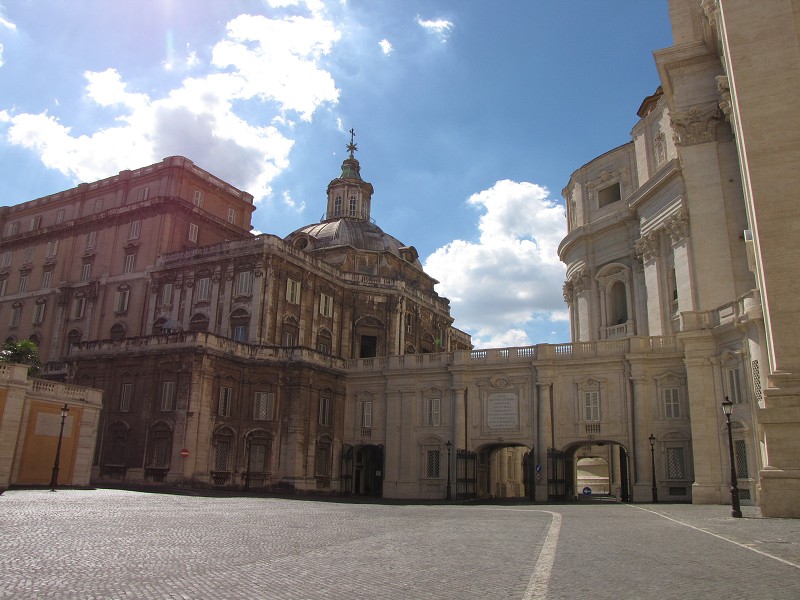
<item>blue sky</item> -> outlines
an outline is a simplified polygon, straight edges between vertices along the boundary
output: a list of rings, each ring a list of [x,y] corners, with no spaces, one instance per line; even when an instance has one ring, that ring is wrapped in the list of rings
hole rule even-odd
[[[279,0],[146,0],[110,2],[106,0],[0,0],[0,205],[16,204],[179,154],[256,197],[255,229],[280,236],[319,219],[325,209],[325,187],[338,173],[351,127],[355,129],[363,177],[374,185],[372,216],[385,231],[417,249],[428,273],[440,281],[436,291],[450,299],[456,326],[471,333],[478,348],[570,341],[561,289],[565,273],[555,251],[565,229],[561,191],[576,168],[628,140],[639,104],[659,85],[651,51],[671,45],[666,0]]]

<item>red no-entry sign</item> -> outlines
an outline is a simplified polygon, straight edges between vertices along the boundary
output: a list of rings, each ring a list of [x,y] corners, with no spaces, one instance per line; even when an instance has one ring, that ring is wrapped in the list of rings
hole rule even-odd
[[[183,448],[180,453],[182,458],[185,459],[189,457],[189,451],[187,448]]]

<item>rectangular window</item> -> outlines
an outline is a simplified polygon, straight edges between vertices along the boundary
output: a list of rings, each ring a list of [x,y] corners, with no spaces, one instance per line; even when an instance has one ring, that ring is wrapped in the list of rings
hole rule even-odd
[[[356,196],[351,196],[349,200],[349,215],[351,216],[356,216],[357,206]]]
[[[437,397],[427,398],[426,415],[426,425],[438,427],[441,423],[440,416],[440,407],[441,399]]]
[[[123,273],[128,274],[133,273],[135,266],[135,262],[136,254],[125,254],[124,258]]]
[[[2,267],[9,267],[11,263],[11,251],[7,251],[3,253],[2,258]]]
[[[274,408],[274,393],[260,391],[255,393],[253,411],[253,420],[259,420],[269,421],[273,420]]]
[[[46,257],[49,258],[55,257],[57,253],[59,242],[59,240],[52,240],[47,243],[47,250]]]
[[[324,426],[330,426],[330,398],[321,397],[319,401],[319,412],[318,419],[319,425]]]
[[[740,380],[740,371],[738,367],[728,369],[729,399],[732,403],[738,404],[743,402]]]
[[[66,210],[62,209],[57,211],[56,215],[55,222],[56,225],[61,224],[63,223],[65,216],[65,211]]]
[[[169,437],[162,433],[155,436],[153,440],[153,447],[151,463],[151,466],[163,468],[168,467],[169,463],[169,454],[170,442]]]
[[[406,313],[405,317],[406,329],[406,333],[408,334],[412,334],[413,332],[413,315],[410,313]]]
[[[621,191],[619,183],[615,183],[599,190],[597,194],[598,200],[598,208],[602,208],[618,201],[621,199]]]
[[[96,247],[97,239],[97,231],[91,231],[87,236],[86,249],[91,249]]]
[[[161,303],[167,305],[172,302],[173,288],[173,283],[165,283],[162,288]]]
[[[230,452],[230,441],[226,439],[217,440],[215,456],[215,471],[227,471],[228,465],[228,459]]]
[[[250,450],[250,456],[249,467],[251,473],[266,473],[267,444],[263,443],[252,443]]]
[[[129,240],[139,239],[140,235],[141,227],[141,220],[135,220],[130,223],[129,230]]]
[[[664,404],[664,410],[665,418],[670,419],[676,419],[681,418],[679,388],[666,388],[663,390]]]
[[[98,198],[95,202],[95,212],[102,212],[103,202],[102,198]]]
[[[16,327],[19,325],[21,313],[21,306],[17,306],[12,308],[10,319],[9,323],[10,327]]]
[[[146,201],[149,196],[149,188],[147,187],[143,187],[138,190],[138,194],[137,197],[139,201],[144,201],[145,199]]]
[[[247,342],[247,325],[241,324],[237,324],[239,325],[234,325],[233,330],[233,340],[240,342]]]
[[[434,450],[426,450],[426,478],[440,478],[440,450],[436,449]]]
[[[4,279],[0,280],[0,297],[5,295],[7,283],[8,279]]]
[[[219,395],[219,415],[222,416],[229,417],[231,414],[233,392],[232,388],[228,387],[221,387]]]
[[[289,303],[294,304],[300,304],[300,297],[301,287],[300,282],[292,279],[287,279],[287,283],[286,298]]]
[[[133,387],[133,383],[123,383],[121,386],[120,395],[120,399],[119,408],[120,412],[129,412],[130,408],[130,403],[132,395]]]
[[[86,297],[78,297],[73,300],[71,315],[73,319],[78,319],[83,318],[85,313],[86,301]]]
[[[228,208],[227,219],[228,223],[235,224],[236,220],[236,213],[235,209],[232,208]]]
[[[734,451],[735,457],[737,478],[748,478],[749,474],[747,460],[747,449],[745,440],[734,440]]]
[[[43,272],[42,279],[42,283],[41,287],[44,288],[49,288],[51,284],[52,274],[52,270],[48,270]]]
[[[163,381],[161,387],[161,411],[173,411],[175,407],[175,381],[171,380],[169,381]]]
[[[342,201],[341,197],[337,196],[334,201],[334,216],[338,216],[341,215],[342,205]]]
[[[599,392],[595,391],[590,392],[584,392],[584,421],[600,421]]]
[[[242,271],[237,274],[236,287],[235,295],[251,295],[252,291],[253,273],[250,271]]]
[[[81,270],[80,281],[85,282],[89,280],[91,276],[91,271],[92,263],[83,263]]]
[[[329,475],[330,451],[330,445],[317,445],[315,461],[315,476],[326,477]]]
[[[27,275],[21,275],[19,281],[19,287],[18,291],[19,293],[23,293],[27,291],[28,280],[29,276]]]
[[[31,246],[31,247],[26,248],[24,261],[27,262],[32,262],[34,257],[35,249],[35,247]]]
[[[39,229],[41,222],[41,216],[36,216],[31,219],[30,226],[30,231],[34,231]]]
[[[283,333],[282,340],[282,345],[288,347],[294,346],[294,333],[287,331]]]
[[[120,313],[127,311],[129,299],[130,291],[126,289],[124,290],[118,290],[115,295],[115,301],[114,308],[115,312]]]
[[[10,233],[10,235],[17,235],[19,232],[19,222],[15,222],[11,224]]]
[[[201,301],[208,300],[210,296],[210,278],[204,277],[197,280],[196,289],[196,300]]]
[[[372,401],[365,401],[361,403],[360,419],[361,427],[364,428],[372,428]]]
[[[198,190],[194,190],[193,199],[193,204],[197,207],[202,207],[203,203],[203,196],[202,191]]]
[[[680,447],[675,447],[671,448],[666,448],[667,466],[667,479],[686,479],[684,448]]]
[[[193,242],[197,242],[198,238],[199,226],[193,223],[189,223],[189,230],[188,237],[189,241]]]
[[[46,304],[44,303],[39,303],[34,306],[33,318],[32,321],[33,325],[41,324],[44,319]]]
[[[321,293],[320,298],[320,314],[326,317],[332,317],[333,313],[333,298],[327,294]]]

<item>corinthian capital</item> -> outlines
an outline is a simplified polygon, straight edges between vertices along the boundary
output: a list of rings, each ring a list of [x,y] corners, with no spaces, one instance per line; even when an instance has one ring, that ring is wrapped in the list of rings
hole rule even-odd
[[[672,117],[672,124],[674,132],[675,145],[686,146],[716,141],[716,127],[722,116],[719,106],[715,104],[703,107],[693,107],[685,112],[676,112]]]

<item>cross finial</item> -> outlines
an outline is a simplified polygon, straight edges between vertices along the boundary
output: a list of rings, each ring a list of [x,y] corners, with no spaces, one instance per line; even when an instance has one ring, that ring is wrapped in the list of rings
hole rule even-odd
[[[355,133],[352,127],[349,132],[351,136],[350,138],[350,142],[347,146],[348,152],[349,150],[350,158],[354,158],[354,152],[358,150],[357,146],[354,142],[354,137]]]

